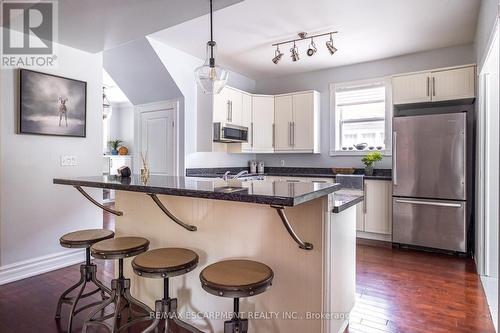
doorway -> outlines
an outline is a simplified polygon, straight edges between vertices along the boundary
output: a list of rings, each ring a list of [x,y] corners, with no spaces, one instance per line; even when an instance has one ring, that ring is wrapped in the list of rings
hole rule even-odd
[[[137,131],[136,150],[137,154],[136,171],[139,174],[143,164],[142,158],[145,159],[151,175],[156,175],[173,176],[178,175],[178,128],[177,123],[178,101],[173,102],[164,102],[138,106],[136,108],[136,123]]]

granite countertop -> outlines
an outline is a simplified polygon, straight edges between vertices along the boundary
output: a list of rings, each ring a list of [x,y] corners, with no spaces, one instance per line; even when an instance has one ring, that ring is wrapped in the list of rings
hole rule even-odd
[[[97,176],[73,178],[57,178],[53,180],[54,184],[99,188],[127,191],[160,194],[222,200],[286,206],[295,206],[327,195],[340,189],[340,184],[304,182],[267,181],[263,180],[249,181],[233,180],[225,181],[221,179],[203,180],[192,177],[161,176],[151,175],[146,183],[142,181],[140,175],[133,175],[129,178],[123,178],[116,176]]]
[[[363,201],[364,199],[364,195],[363,191],[359,190],[346,190],[342,189],[335,192],[334,195],[334,206],[333,213],[339,213]]]
[[[331,168],[315,168],[293,167],[265,167],[264,173],[259,175],[267,176],[290,177],[307,177],[330,178],[334,178],[336,175]],[[230,171],[232,175],[236,174],[241,171],[248,171],[248,167],[229,167],[227,168],[191,168],[186,170],[186,175],[190,177],[201,177],[210,178],[221,177],[226,171]],[[365,179],[374,180],[392,180],[392,169],[374,169],[374,176],[364,176]],[[355,169],[354,174],[364,174],[364,169]]]

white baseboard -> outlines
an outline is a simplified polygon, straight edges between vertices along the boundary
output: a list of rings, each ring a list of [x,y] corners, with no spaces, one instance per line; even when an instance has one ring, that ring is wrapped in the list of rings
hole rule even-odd
[[[360,238],[374,240],[390,242],[392,242],[392,235],[388,234],[381,234],[365,232],[361,231],[357,231],[357,237]]]
[[[23,279],[75,264],[85,262],[85,254],[83,249],[79,249],[77,250],[72,250],[39,257],[3,266],[0,266],[0,285],[5,284]]]

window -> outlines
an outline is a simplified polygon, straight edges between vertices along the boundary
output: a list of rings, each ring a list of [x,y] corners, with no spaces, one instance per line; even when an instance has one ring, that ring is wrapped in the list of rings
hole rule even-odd
[[[388,85],[386,78],[372,81],[359,82],[336,84],[332,84],[331,93],[333,100],[334,137],[331,154],[335,155],[342,154],[357,154],[361,153],[353,145],[364,143],[368,144],[366,150],[379,150],[386,152],[390,150],[388,134],[390,129],[390,124],[389,107],[391,104],[387,97]]]

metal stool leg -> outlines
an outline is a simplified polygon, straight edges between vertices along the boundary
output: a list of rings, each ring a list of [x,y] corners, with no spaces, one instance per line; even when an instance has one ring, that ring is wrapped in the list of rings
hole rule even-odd
[[[126,279],[123,274],[123,259],[119,259],[119,276],[117,279],[113,279],[111,285],[112,289],[111,296],[99,306],[90,313],[85,322],[82,333],[86,333],[88,326],[104,326],[112,333],[120,332],[133,325],[140,322],[152,320],[151,313],[153,312],[148,306],[131,296],[130,291],[130,279]],[[103,313],[105,308],[114,303],[115,308],[113,313],[105,316],[96,317],[97,313],[101,311]],[[126,323],[120,326],[120,316],[123,309],[128,307],[129,311],[129,317]],[[134,305],[145,313],[142,314],[133,310]],[[106,323],[105,320],[112,318],[111,323]]]
[[[234,298],[233,303],[233,317],[230,321],[225,321],[224,326],[224,333],[247,333],[248,331],[248,319],[241,319],[239,315],[239,298]]]
[[[110,289],[104,286],[97,278],[96,272],[97,270],[97,266],[91,263],[90,256],[90,248],[86,248],[86,263],[80,266],[80,281],[68,289],[60,296],[56,310],[55,319],[58,320],[61,318],[61,311],[63,303],[71,305],[68,322],[68,332],[71,332],[73,319],[75,315],[83,310],[97,305],[106,299],[106,294],[110,294]],[[91,296],[99,292],[101,293],[101,301],[91,303],[77,309],[77,305],[80,300]],[[92,283],[97,287],[95,290],[85,293],[83,293],[88,283]],[[80,288],[76,296],[70,298],[68,295],[80,286]]]

